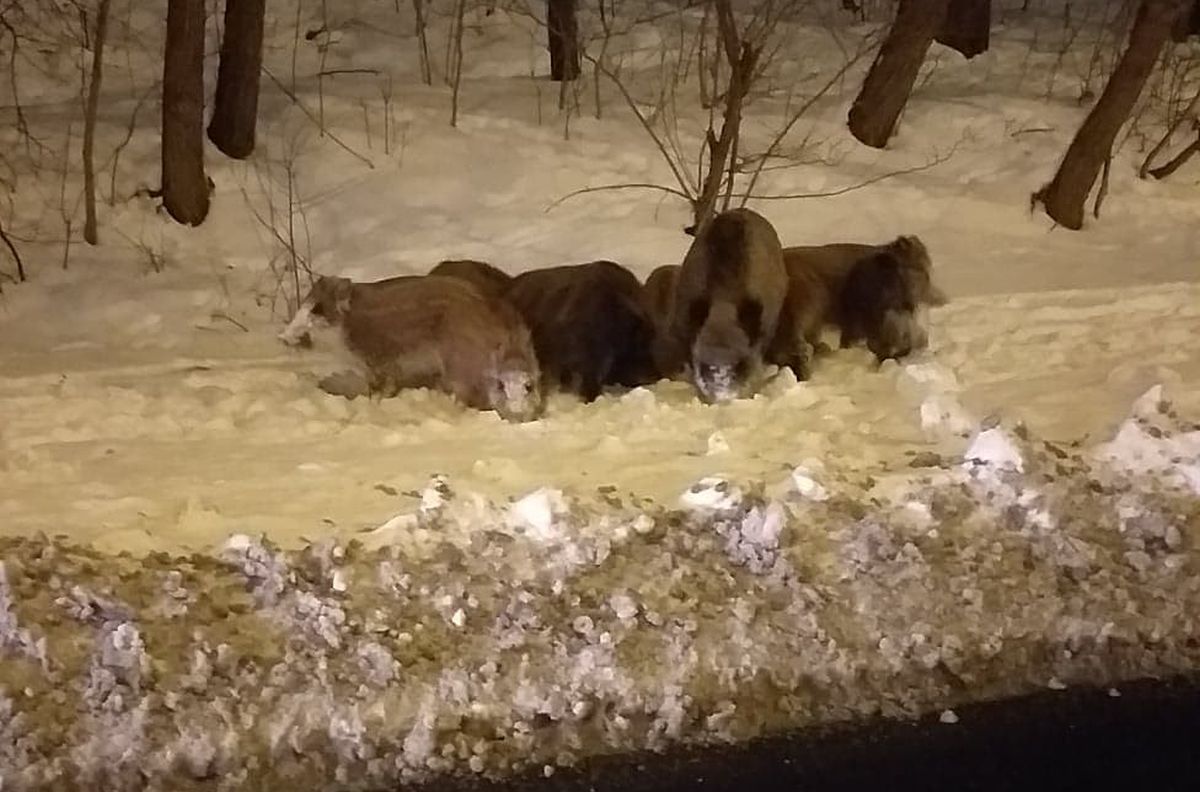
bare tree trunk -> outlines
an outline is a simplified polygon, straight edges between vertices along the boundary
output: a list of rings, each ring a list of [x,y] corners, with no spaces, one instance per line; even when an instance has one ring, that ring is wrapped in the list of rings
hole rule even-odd
[[[1172,41],[1181,42],[1192,36],[1200,35],[1200,0],[1192,0],[1190,9],[1178,17],[1172,30]]]
[[[576,14],[577,0],[547,0],[548,47],[551,61],[551,78],[555,81],[574,81],[581,73],[581,64],[577,18]]]
[[[876,149],[885,147],[907,102],[929,46],[940,29],[946,16],[949,0],[901,0],[896,19],[865,79],[862,87],[849,112],[848,123],[850,131],[861,142]]]
[[[1134,22],[1128,45],[1101,95],[1073,139],[1052,181],[1032,196],[1034,203],[1040,202],[1048,215],[1058,223],[1074,231],[1082,228],[1085,202],[1106,160],[1110,155],[1115,138],[1139,97],[1178,16],[1182,12],[1185,0],[1143,0]]]
[[[427,26],[424,13],[424,0],[412,0],[415,17],[415,26],[420,48],[419,58],[423,82],[427,85],[432,85],[432,76],[427,35]]]
[[[94,154],[94,143],[95,129],[102,78],[103,57],[111,0],[100,0],[97,10],[95,33],[93,40],[93,62],[85,109],[85,121],[83,134],[82,151],[85,184],[84,189],[85,217],[84,238],[87,243],[94,245],[98,243]]]
[[[246,158],[254,151],[262,53],[265,0],[226,0],[223,35],[213,113],[208,129],[208,137],[219,150],[236,160]]]
[[[949,0],[945,19],[935,40],[940,43],[957,51],[968,59],[987,51],[990,43],[991,0]]]
[[[463,55],[462,44],[465,8],[465,0],[457,0],[455,11],[450,65],[452,80],[452,111],[450,124],[453,128],[457,126]]]
[[[725,97],[725,106],[720,134],[714,135],[711,125],[706,136],[710,154],[707,173],[693,208],[694,228],[700,228],[715,211],[727,165],[735,155],[739,133],[743,103],[753,80],[761,49],[741,40],[731,8],[731,0],[715,0],[718,34],[731,70]],[[735,171],[730,163],[728,178],[732,181]]]
[[[204,0],[168,0],[167,31],[164,60],[162,125],[162,199],[167,212],[178,222],[195,226],[204,221],[209,209],[209,195],[203,160],[203,106],[204,96],[203,71],[205,8]]]

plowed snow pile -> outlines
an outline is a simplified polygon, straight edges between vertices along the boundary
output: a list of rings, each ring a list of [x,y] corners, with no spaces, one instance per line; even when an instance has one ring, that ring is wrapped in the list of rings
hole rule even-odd
[[[365,279],[425,271],[443,257],[479,257],[511,270],[611,258],[642,275],[684,256],[688,207],[652,191],[591,192],[554,204],[570,191],[630,181],[672,185],[672,175],[615,86],[602,81],[598,116],[589,67],[573,114],[558,112],[546,73],[545,30],[524,14],[468,3],[458,128],[448,127],[450,88],[420,81],[410,3],[269,3],[257,151],[242,163],[206,150],[213,211],[199,229],[175,225],[135,191],[158,179],[162,6],[115,0],[95,148],[101,168],[100,246],[62,245],[61,217],[78,201],[79,59],[25,38],[16,69],[28,141],[2,93],[0,219],[23,253],[31,280],[0,292],[0,791],[377,788],[442,772],[487,773],[570,764],[592,753],[748,736],[876,713],[906,715],[1044,687],[1200,669],[1200,255],[1195,160],[1164,182],[1136,178],[1165,118],[1159,96],[1120,141],[1101,218],[1074,234],[1027,210],[1028,195],[1048,179],[1087,110],[1078,97],[1096,88],[1094,45],[1112,36],[1096,19],[1069,30],[1055,2],[999,8],[990,50],[968,62],[935,45],[894,138],[882,152],[855,144],[844,119],[870,58],[850,68],[795,127],[758,187],[771,195],[850,191],[822,200],[752,202],[792,245],[921,236],[952,302],[932,312],[930,350],[877,369],[862,349],[821,358],[809,383],[779,373],[755,399],[705,407],[682,382],[605,395],[591,406],[557,395],[542,420],[517,426],[424,391],[382,401],[330,398],[314,386],[331,356],[280,345],[293,252],[315,272]],[[791,48],[748,105],[741,146],[748,153],[835,75],[850,49],[877,28],[823,3],[778,23]],[[629,2],[607,52],[643,112],[663,96],[665,66],[704,11]],[[699,151],[707,115],[689,81],[677,85],[678,146]],[[432,2],[431,51],[446,44],[450,6]],[[9,4],[29,15],[54,4]]]
[[[1029,689],[1194,669],[1200,660],[1200,578],[1195,549],[1200,537],[1200,427],[1180,422],[1157,388],[1142,399],[1114,442],[1091,450],[1063,447],[1001,425],[977,433],[963,461],[925,454],[882,482],[838,474],[795,476],[796,492],[780,500],[721,480],[694,487],[679,510],[640,506],[617,497],[576,500],[542,489],[502,509],[435,479],[422,494],[422,506],[358,542],[322,542],[292,553],[246,535],[231,538],[219,556],[107,556],[65,540],[5,538],[0,597],[4,732],[0,757],[8,789],[50,788],[66,776],[105,789],[171,789],[207,779],[224,788],[323,778],[366,789],[449,771],[501,773],[530,763],[564,766],[597,751],[664,746],[669,740],[740,740],[768,730],[877,713],[906,714]]]

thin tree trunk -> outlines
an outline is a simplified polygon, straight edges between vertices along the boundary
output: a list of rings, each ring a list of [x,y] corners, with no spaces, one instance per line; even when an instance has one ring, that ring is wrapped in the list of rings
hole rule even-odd
[[[84,238],[87,243],[94,245],[98,243],[94,154],[94,143],[96,120],[102,80],[103,57],[111,0],[100,0],[97,10],[96,24],[95,28],[93,62],[85,109],[85,121],[83,134],[82,151],[85,184],[84,189],[85,217]]]
[[[715,0],[718,35],[730,67],[730,75],[725,96],[725,104],[719,136],[714,135],[710,124],[708,132],[709,159],[708,170],[693,208],[694,228],[699,229],[715,211],[727,165],[735,155],[744,100],[754,77],[761,49],[744,42],[740,38],[732,11],[731,0]],[[730,166],[729,179],[733,179],[734,171]]]
[[[862,87],[849,112],[848,123],[851,133],[863,144],[877,148],[885,147],[907,102],[928,49],[945,20],[949,0],[901,0],[896,19],[865,79]]]
[[[237,159],[248,157],[254,151],[262,55],[265,0],[225,0],[224,29],[213,112],[208,128],[208,137],[218,149],[230,157]]]
[[[581,71],[581,65],[577,18],[577,0],[547,0],[548,47],[551,61],[551,78],[555,81],[572,81],[578,78]]]
[[[416,33],[420,48],[419,58],[423,82],[427,85],[432,85],[432,76],[424,11],[424,0],[411,0],[414,9]]]
[[[991,0],[949,0],[946,16],[940,30],[935,37],[936,41],[958,52],[968,60],[988,50],[990,42]]]
[[[452,111],[450,124],[453,128],[457,126],[463,55],[462,45],[465,9],[465,0],[457,0],[455,11],[455,20],[453,32],[451,59],[452,87]]]
[[[1041,203],[1050,217],[1065,227],[1074,230],[1082,229],[1086,200],[1106,160],[1110,156],[1115,138],[1135,105],[1169,35],[1177,15],[1183,11],[1184,0],[1143,0],[1134,22],[1128,45],[1100,97],[1075,135],[1052,181],[1034,194],[1033,201]]]

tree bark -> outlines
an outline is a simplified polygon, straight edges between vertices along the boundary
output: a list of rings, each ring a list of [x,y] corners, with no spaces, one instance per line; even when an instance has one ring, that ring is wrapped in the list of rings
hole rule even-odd
[[[1180,14],[1177,18],[1172,30],[1172,41],[1181,42],[1191,36],[1200,35],[1200,0],[1191,0],[1190,10]]]
[[[899,117],[907,102],[929,46],[940,29],[946,16],[949,0],[901,0],[896,19],[865,79],[862,87],[849,112],[848,123],[850,131],[861,143],[876,148],[883,148],[893,133]]]
[[[1139,97],[1178,16],[1182,11],[1186,0],[1143,0],[1135,18],[1127,47],[1098,100],[1075,135],[1052,181],[1034,194],[1032,201],[1041,203],[1049,216],[1064,227],[1074,230],[1082,229],[1085,203],[1105,161],[1110,155],[1116,137]]]
[[[166,41],[164,59],[162,123],[162,199],[167,212],[178,222],[195,226],[204,221],[209,209],[209,192],[203,164],[203,108],[204,96],[203,73],[205,10],[204,0],[168,0]]]
[[[95,129],[102,78],[103,57],[111,0],[99,0],[93,44],[94,52],[90,80],[85,109],[85,120],[82,145],[82,154],[84,173],[84,192],[85,214],[84,238],[87,243],[94,245],[98,243],[94,154]]]
[[[208,137],[218,149],[230,157],[240,160],[247,157],[254,151],[262,55],[265,0],[226,0],[223,34],[213,112],[208,128]]]
[[[548,47],[551,61],[551,78],[555,81],[571,81],[577,79],[581,71],[581,62],[576,11],[577,7],[577,0],[547,0]]]
[[[958,52],[968,59],[972,58],[984,52],[990,47],[991,0],[949,0],[945,19],[936,37],[936,41]]]

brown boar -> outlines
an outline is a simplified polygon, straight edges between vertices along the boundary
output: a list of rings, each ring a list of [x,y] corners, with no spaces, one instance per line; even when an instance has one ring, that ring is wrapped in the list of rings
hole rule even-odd
[[[698,229],[679,271],[663,358],[689,366],[690,378],[705,402],[720,402],[750,394],[758,388],[765,351],[774,337],[789,283],[778,236],[770,222],[754,211],[742,208],[717,214]]]
[[[631,272],[611,261],[597,261],[583,264],[559,266],[528,271],[515,276],[507,297],[521,313],[532,333],[534,343],[544,374],[549,382],[590,402],[597,398],[605,386],[636,387],[658,379],[653,357],[654,324],[644,301],[641,284]]]
[[[539,367],[528,328],[511,304],[486,297],[476,286],[462,279],[443,276],[405,276],[369,283],[354,283],[345,278],[323,277],[318,280],[293,319],[279,336],[288,344],[302,344],[315,326],[335,327],[335,342],[340,342],[363,369],[361,380],[369,394],[388,396],[407,388],[427,387],[449,393],[469,408],[497,411],[503,418],[520,421],[535,418],[542,409]],[[353,396],[355,377],[340,374],[324,381],[329,391]]]

